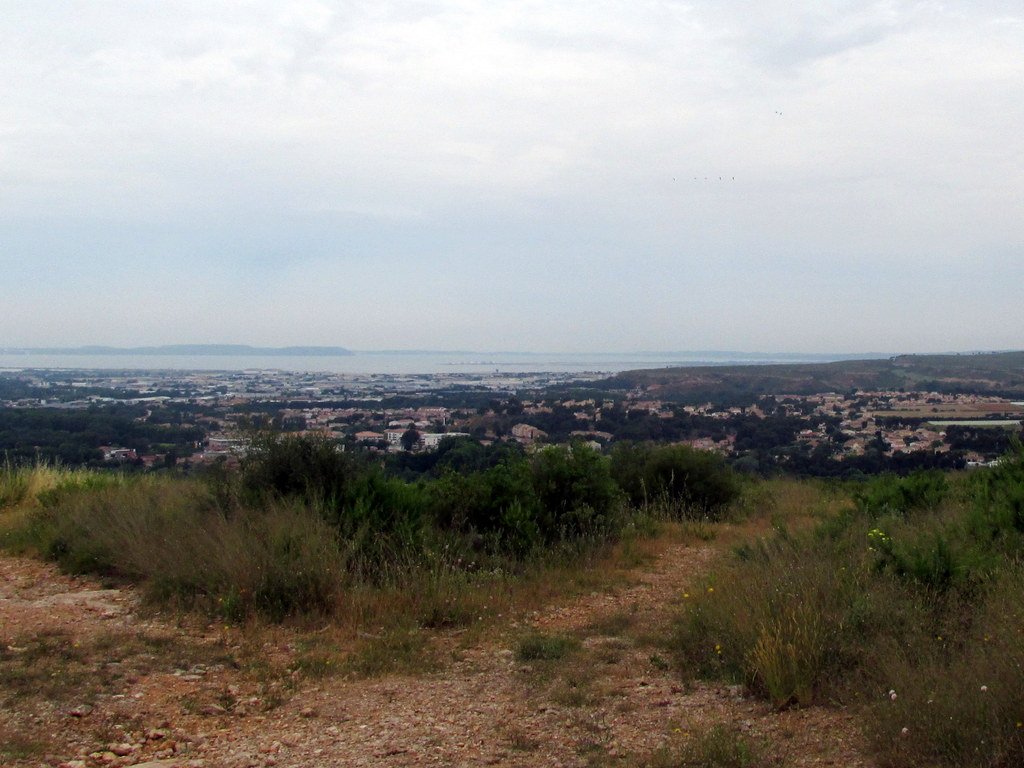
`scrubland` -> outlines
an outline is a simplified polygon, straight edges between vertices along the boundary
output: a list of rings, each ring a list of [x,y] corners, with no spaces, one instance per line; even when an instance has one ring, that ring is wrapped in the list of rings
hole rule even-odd
[[[554,448],[492,467],[416,482],[398,479],[336,451],[327,440],[265,436],[235,472],[223,468],[202,478],[160,475],[128,477],[39,466],[0,469],[0,541],[8,552],[52,559],[64,570],[136,585],[154,609],[294,629],[330,624],[352,640],[343,650],[311,641],[295,667],[303,675],[421,674],[444,667],[429,640],[434,632],[509,632],[510,623],[549,601],[607,588],[616,572],[649,556],[670,539],[716,550],[712,567],[664,597],[663,621],[653,628],[634,627],[628,614],[606,617],[606,630],[641,643],[652,664],[671,671],[683,687],[711,680],[738,687],[781,711],[821,707],[855,714],[879,766],[1007,766],[1024,764],[1024,564],[1024,452],[1018,447],[998,466],[960,474],[920,473],[906,477],[884,476],[855,484],[741,479],[712,457],[675,447],[626,446],[607,458],[582,447]],[[587,706],[589,679],[577,662],[586,633],[535,630],[517,630],[516,658],[558,679],[564,706]],[[709,727],[685,744],[630,758],[638,765],[775,765],[774,751],[734,730]],[[25,660],[0,651],[7,668]]]

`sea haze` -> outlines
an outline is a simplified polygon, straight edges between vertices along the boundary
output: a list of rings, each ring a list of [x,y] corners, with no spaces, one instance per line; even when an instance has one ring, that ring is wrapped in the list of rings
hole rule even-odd
[[[335,354],[324,353],[322,348],[311,354],[301,354],[290,350],[313,348],[289,348],[287,353],[268,354],[271,349],[230,347],[238,351],[223,353],[224,347],[209,345],[189,354],[177,352],[182,347],[139,348],[144,351],[95,347],[67,349],[0,349],[0,369],[46,368],[96,370],[245,370],[254,369],[369,374],[513,373],[545,372],[560,373],[614,373],[627,370],[676,366],[788,363],[816,363],[850,359],[882,358],[889,354],[774,354],[719,351],[600,353],[547,353],[393,350],[341,351]]]

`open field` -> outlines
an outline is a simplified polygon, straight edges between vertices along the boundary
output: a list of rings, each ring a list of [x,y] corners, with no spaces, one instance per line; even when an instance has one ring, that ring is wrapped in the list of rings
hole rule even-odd
[[[1024,419],[1024,408],[1019,404],[1004,401],[998,402],[919,404],[887,410],[872,411],[874,417],[895,417],[912,418],[958,420],[981,420],[1000,417],[1019,420]]]

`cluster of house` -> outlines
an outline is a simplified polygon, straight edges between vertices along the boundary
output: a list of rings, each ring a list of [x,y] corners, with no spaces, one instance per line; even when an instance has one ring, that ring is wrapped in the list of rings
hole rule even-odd
[[[639,396],[628,399],[623,405],[628,410],[643,410],[661,418],[671,418],[681,411],[722,421],[747,414],[763,418],[771,414],[801,417],[807,426],[797,435],[797,441],[811,448],[830,442],[837,454],[862,455],[873,441],[883,440],[889,452],[946,451],[950,449],[940,422],[932,425],[929,420],[974,410],[1010,416],[1021,409],[996,398],[928,393],[859,392],[847,395],[832,393],[765,397],[750,407],[723,407],[710,404],[681,406]],[[439,407],[404,409],[381,409],[371,407],[359,408],[310,407],[283,411],[283,418],[302,425],[300,431],[330,435],[388,451],[413,450],[435,450],[445,438],[475,435],[496,439],[489,422],[494,416],[481,410],[463,411]],[[615,439],[613,434],[593,429],[601,419],[603,405],[593,400],[565,400],[558,405],[571,410],[580,426],[569,435],[600,448]],[[192,460],[209,460],[240,455],[247,445],[233,421],[243,417],[228,412],[219,418],[224,428],[212,430],[202,452]],[[524,445],[544,443],[550,438],[544,430],[527,423],[531,414],[553,411],[549,404],[522,401],[522,422],[511,425],[507,437]],[[683,442],[693,448],[725,454],[733,452],[736,438],[728,433],[717,440],[705,436]],[[107,461],[136,461],[135,453],[125,448],[109,447],[103,452]],[[913,428],[893,417],[897,412],[912,416]],[[154,461],[161,457],[142,457]]]

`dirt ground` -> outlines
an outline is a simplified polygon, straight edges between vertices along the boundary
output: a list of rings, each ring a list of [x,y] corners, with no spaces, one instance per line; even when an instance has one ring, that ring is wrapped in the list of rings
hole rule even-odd
[[[51,564],[0,555],[0,763],[10,766],[236,768],[339,766],[640,766],[659,749],[676,750],[713,725],[722,724],[752,745],[760,766],[871,766],[853,718],[841,710],[813,708],[776,712],[735,686],[688,684],[643,636],[658,634],[687,589],[698,588],[718,550],[702,544],[675,543],[636,569],[616,589],[566,600],[482,633],[429,631],[429,641],[443,663],[432,672],[357,679],[330,671],[331,653],[317,655],[316,647],[331,648],[332,627],[301,633],[282,628],[213,626],[187,617],[149,614],[129,588],[110,588],[92,579],[62,575]],[[581,647],[563,661],[522,661],[515,657],[516,644],[529,629],[578,637]]]

